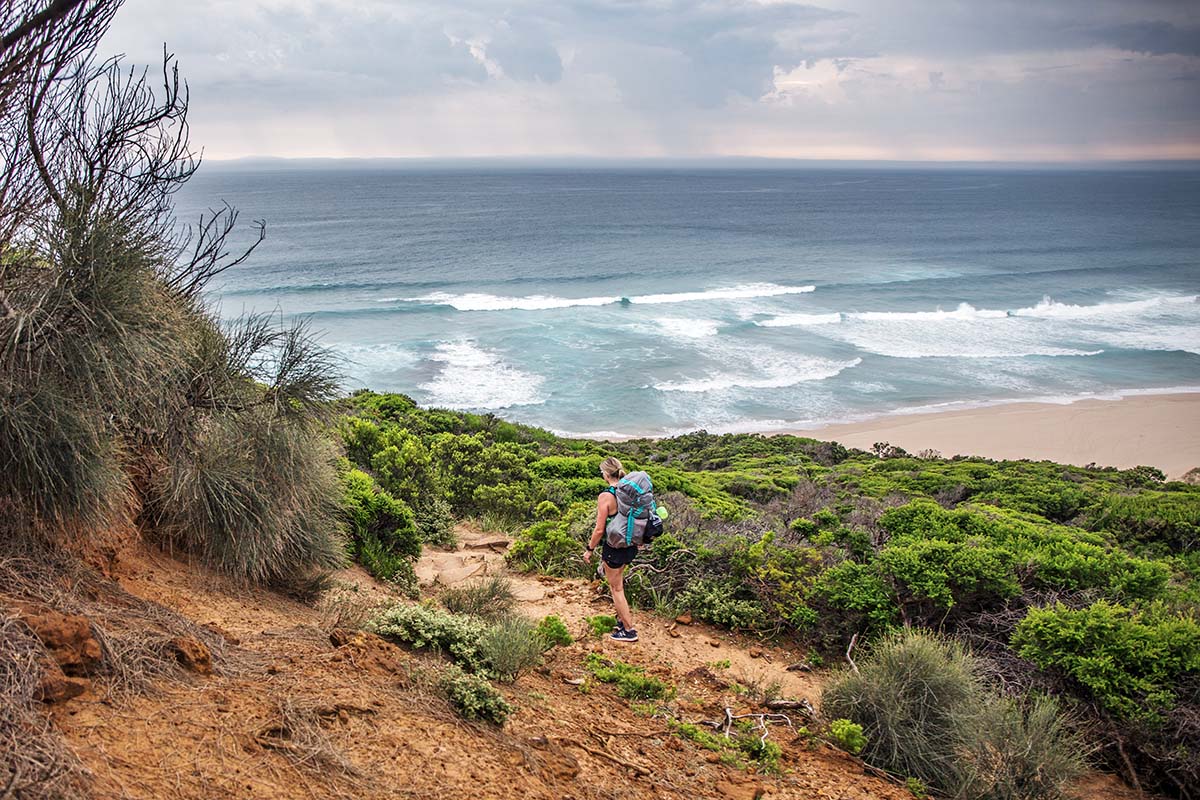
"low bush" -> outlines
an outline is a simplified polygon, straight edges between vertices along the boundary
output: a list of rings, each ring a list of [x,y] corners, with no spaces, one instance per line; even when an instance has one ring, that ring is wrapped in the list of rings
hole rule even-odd
[[[487,623],[475,618],[453,614],[425,605],[397,604],[368,621],[364,629],[417,650],[426,648],[445,653],[457,664],[473,673],[487,673],[490,665],[480,648],[480,643],[488,629]]]
[[[516,605],[516,598],[513,592],[511,581],[503,576],[492,576],[442,590],[438,598],[442,605],[452,613],[469,615],[483,619],[497,619],[509,615]]]
[[[1015,699],[991,698],[979,707],[978,713],[966,719],[961,737],[958,796],[982,800],[1035,800],[1039,798],[1060,798],[1066,796],[1065,790],[1084,770],[1083,743],[1070,731],[1055,702],[1048,697],[1033,697],[1025,709]]]
[[[556,646],[568,646],[574,641],[563,621],[557,615],[548,615],[538,623],[537,632],[545,644],[546,649]]]
[[[511,615],[491,623],[475,617],[452,613],[424,604],[398,604],[387,609],[372,618],[364,625],[364,629],[415,649],[429,649],[447,654],[453,662],[467,671],[487,677],[508,681],[514,680],[522,671],[540,662],[545,645],[535,626],[525,618]]]
[[[381,579],[393,582],[411,594],[415,593],[416,585],[413,563],[421,553],[421,538],[416,528],[412,512],[406,504],[378,486],[370,475],[357,469],[349,469],[342,476],[345,514],[350,526],[353,553],[370,573]]]
[[[1194,618],[1166,613],[1156,617],[1101,600],[1084,609],[1072,609],[1061,605],[1031,610],[1015,631],[1011,645],[1019,655],[1047,669],[1059,670],[1076,682],[1106,710],[1120,718],[1155,720],[1176,704],[1175,687],[1188,676],[1200,676],[1200,624]]]
[[[545,644],[535,625],[522,616],[504,616],[485,631],[479,641],[479,651],[483,659],[488,665],[489,674],[500,680],[513,682],[523,671],[541,663]]]
[[[586,667],[598,681],[615,685],[619,696],[633,700],[641,700],[664,699],[674,693],[673,687],[658,678],[646,675],[643,668],[616,660],[609,660],[597,653],[590,653],[587,659]]]
[[[966,800],[1030,800],[1060,797],[1081,768],[1079,743],[1070,735],[1053,702],[1034,699],[1027,711],[1014,701],[993,696],[981,685],[975,660],[955,642],[909,631],[878,641],[856,673],[846,673],[828,686],[821,705],[826,716],[843,718],[862,726],[862,756],[867,762],[899,776],[913,776],[935,791]]]
[[[480,720],[502,726],[513,710],[500,692],[483,677],[465,672],[456,666],[450,665],[443,673],[439,682],[451,705],[463,717],[470,720]]]
[[[617,624],[617,618],[613,615],[603,614],[585,618],[585,620],[593,637],[599,638],[608,635]]]
[[[435,496],[424,499],[423,504],[414,507],[414,522],[422,541],[427,544],[449,550],[454,549],[457,544],[457,538],[454,532],[455,519],[448,503],[440,497]]]
[[[559,519],[536,522],[518,535],[506,555],[508,562],[518,569],[566,577],[589,577],[595,567],[584,562],[581,556],[595,515],[595,504],[577,503],[568,508],[565,514]]]
[[[830,722],[829,727],[830,737],[836,745],[847,752],[856,755],[862,752],[867,743],[867,739],[864,735],[862,726],[845,719],[835,719]]]

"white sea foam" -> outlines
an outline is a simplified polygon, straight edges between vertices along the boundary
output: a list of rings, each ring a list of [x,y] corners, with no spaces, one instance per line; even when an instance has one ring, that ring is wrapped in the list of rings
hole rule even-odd
[[[817,314],[799,313],[783,314],[755,323],[761,327],[792,327],[836,324],[841,322],[841,314],[836,312]]]
[[[1117,300],[1087,305],[1064,304],[1047,297],[1034,306],[1012,310],[980,308],[965,302],[950,310],[844,312],[841,316],[842,324],[817,327],[813,332],[885,356],[901,358],[1017,358],[1033,356],[1068,357],[1094,356],[1114,348],[1200,352],[1200,327],[1193,322],[1200,310],[1196,295],[1157,295],[1150,297]]]
[[[450,306],[460,311],[548,310],[575,307],[602,306],[620,302],[621,298],[617,296],[605,296],[573,298],[539,295],[520,297],[509,297],[478,293],[455,295],[444,293],[429,294],[409,301]]]
[[[789,286],[767,283],[755,283],[726,288],[692,292],[658,294],[630,297],[630,302],[636,304],[655,304],[689,302],[703,300],[746,299],[808,293],[815,292],[815,285],[797,286]]]
[[[978,309],[968,303],[961,303],[957,308],[951,311],[946,311],[940,308],[933,311],[891,312],[858,312],[845,314],[847,318],[866,321],[889,321],[920,322],[933,321],[991,319],[1008,317],[1008,312],[1003,310]]]
[[[1173,310],[1186,310],[1187,305],[1196,306],[1198,295],[1161,295],[1138,300],[1101,303],[1084,306],[1060,303],[1047,296],[1034,306],[1013,311],[1012,316],[1048,318],[1055,319],[1091,319],[1104,318],[1149,312],[1169,312]]]
[[[717,320],[698,318],[664,318],[656,320],[655,324],[660,332],[672,337],[691,339],[711,337],[717,335],[722,323]]]
[[[625,298],[618,296],[597,296],[574,298],[544,295],[534,295],[521,297],[501,296],[482,293],[454,294],[440,292],[413,298],[387,298],[379,302],[414,302],[450,306],[460,311],[546,310],[579,307],[605,306],[626,301],[635,305],[647,305],[767,297],[814,292],[816,286],[790,286],[768,283],[755,283],[700,291],[641,295]]]
[[[546,399],[539,392],[544,380],[542,376],[520,370],[506,363],[499,355],[482,349],[472,340],[441,341],[429,359],[444,365],[433,379],[419,386],[428,396],[423,399],[428,405],[458,410],[495,410],[518,406],[542,404]]]
[[[332,349],[344,357],[349,365],[373,371],[384,371],[411,367],[419,361],[419,356],[411,349],[393,344],[357,345],[331,345]]]
[[[769,365],[759,365],[761,370],[753,374],[735,373],[716,373],[700,379],[673,381],[654,384],[654,388],[664,392],[686,392],[690,393],[713,392],[737,388],[762,389],[773,389],[790,387],[804,382],[825,380],[861,363],[861,358],[841,362],[817,357],[795,356]]]

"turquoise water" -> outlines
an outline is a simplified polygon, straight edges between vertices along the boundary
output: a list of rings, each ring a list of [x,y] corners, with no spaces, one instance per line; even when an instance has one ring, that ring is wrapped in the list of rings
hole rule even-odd
[[[894,413],[1031,399],[1062,402],[1075,398],[1200,388],[1200,172],[901,170],[426,170],[374,168],[220,168],[207,164],[179,197],[182,218],[225,200],[268,222],[268,239],[248,262],[222,275],[211,296],[228,318],[252,309],[308,317],[343,360],[346,386],[405,392],[424,404],[489,412],[567,433],[597,435],[787,429]]]

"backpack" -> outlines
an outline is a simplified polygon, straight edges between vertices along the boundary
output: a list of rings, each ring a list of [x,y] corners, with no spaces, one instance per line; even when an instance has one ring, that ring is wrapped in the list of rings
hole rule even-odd
[[[617,502],[617,514],[608,520],[605,531],[608,547],[622,548],[631,546],[649,544],[653,538],[662,532],[662,521],[657,515],[651,479],[643,470],[625,475],[612,490]]]

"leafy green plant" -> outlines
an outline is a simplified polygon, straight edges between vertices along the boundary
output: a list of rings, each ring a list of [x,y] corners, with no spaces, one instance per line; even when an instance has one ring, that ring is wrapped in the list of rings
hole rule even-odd
[[[1012,644],[1018,654],[1044,668],[1060,670],[1079,684],[1105,708],[1120,717],[1155,721],[1175,703],[1175,688],[1186,675],[1200,676],[1200,624],[1194,618],[1166,613],[1157,618],[1102,600],[1084,609],[1073,609],[1059,605],[1031,610],[1014,633]]]
[[[858,755],[868,743],[863,733],[863,727],[846,719],[835,719],[829,725],[831,739],[842,749],[852,754]]]
[[[598,639],[609,634],[617,624],[617,618],[613,615],[603,614],[585,618],[587,624],[592,635]]]
[[[537,632],[545,644],[546,648],[557,646],[569,646],[574,640],[563,622],[557,615],[547,615],[537,624]]]
[[[488,673],[490,664],[479,646],[489,628],[486,623],[476,618],[453,614],[425,605],[396,604],[365,623],[365,629],[390,640],[405,644],[414,649],[429,649],[447,654],[457,664],[474,673]]]
[[[643,668],[616,660],[609,660],[597,653],[590,653],[587,659],[586,667],[596,679],[602,682],[615,684],[619,695],[629,699],[643,700],[662,699],[674,693],[673,687],[658,678],[646,675]]]
[[[452,706],[465,718],[471,720],[480,720],[502,726],[513,710],[500,692],[483,677],[465,672],[455,665],[450,665],[444,671],[440,681],[440,685]]]

